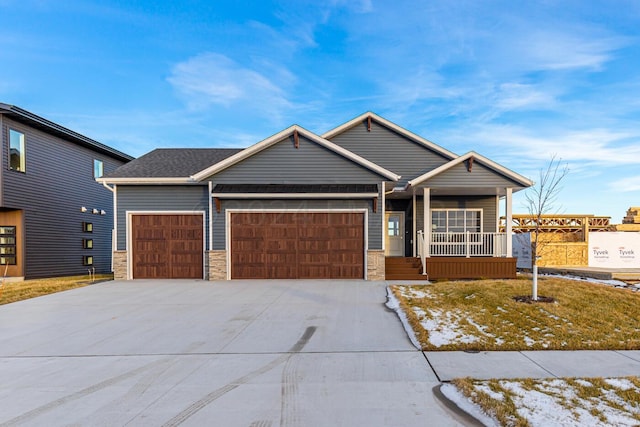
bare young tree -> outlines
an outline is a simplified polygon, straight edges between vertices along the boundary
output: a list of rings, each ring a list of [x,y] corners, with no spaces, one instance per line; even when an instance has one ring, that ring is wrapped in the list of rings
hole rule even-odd
[[[562,189],[561,184],[563,180],[567,175],[569,171],[567,163],[562,164],[562,161],[554,154],[546,168],[541,169],[539,173],[539,180],[531,187],[527,191],[525,196],[529,213],[534,221],[532,233],[532,273],[533,277],[532,288],[532,300],[537,302],[538,261],[541,251],[546,243],[541,240],[542,224],[542,216],[551,212],[555,207],[559,194]]]

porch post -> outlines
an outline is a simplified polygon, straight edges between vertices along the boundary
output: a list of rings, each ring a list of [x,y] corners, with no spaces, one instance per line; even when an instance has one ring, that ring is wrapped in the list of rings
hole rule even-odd
[[[506,195],[505,199],[506,205],[505,210],[506,224],[505,222],[506,244],[506,257],[512,257],[512,220],[513,216],[512,211],[512,188],[506,188]]]
[[[426,257],[430,257],[430,246],[432,229],[430,210],[430,188],[425,187],[423,190],[423,209],[424,231],[424,245],[423,252]]]
[[[412,232],[413,236],[412,238],[413,244],[413,257],[417,257],[417,225],[416,227],[417,222],[416,213],[417,215],[416,202],[416,195],[415,190],[413,190],[412,201],[412,208],[413,228]]]

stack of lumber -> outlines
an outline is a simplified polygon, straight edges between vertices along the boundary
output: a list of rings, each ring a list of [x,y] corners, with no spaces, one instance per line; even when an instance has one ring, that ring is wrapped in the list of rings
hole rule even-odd
[[[640,207],[632,207],[627,210],[627,214],[623,219],[622,224],[616,226],[616,231],[640,231]]]
[[[623,224],[640,224],[640,207],[632,207],[627,210],[627,214],[623,219]]]

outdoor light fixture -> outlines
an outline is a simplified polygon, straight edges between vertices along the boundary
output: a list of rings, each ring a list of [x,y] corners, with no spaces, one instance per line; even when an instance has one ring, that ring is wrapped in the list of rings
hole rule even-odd
[[[101,212],[96,208],[95,207],[92,211],[93,214],[98,214]]]
[[[100,215],[106,215],[106,211],[105,210],[101,210],[100,213]]]
[[[87,208],[84,206],[81,207],[81,212],[87,212]]]

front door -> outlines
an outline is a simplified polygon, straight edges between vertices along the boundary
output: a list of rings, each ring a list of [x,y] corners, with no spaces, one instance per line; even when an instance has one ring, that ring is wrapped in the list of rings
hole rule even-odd
[[[404,212],[386,212],[386,218],[387,230],[385,238],[385,256],[405,256],[404,245]]]

